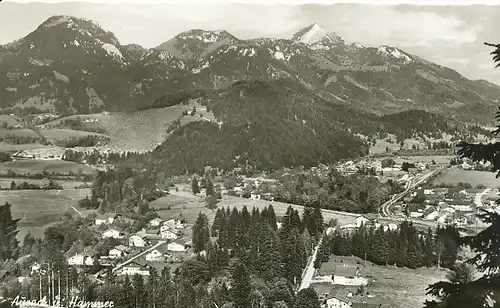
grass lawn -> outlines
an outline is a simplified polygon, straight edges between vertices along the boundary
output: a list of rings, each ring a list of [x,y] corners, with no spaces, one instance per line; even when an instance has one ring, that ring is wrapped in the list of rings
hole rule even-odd
[[[480,184],[490,188],[495,188],[500,187],[500,179],[495,178],[496,174],[491,172],[483,171],[466,170],[458,169],[445,169],[439,176],[434,179],[433,184],[438,184],[442,183],[449,184],[456,184],[460,182],[469,183],[474,187]]]
[[[70,172],[77,173],[80,168],[83,173],[91,173],[95,172],[95,169],[78,163],[59,160],[36,160],[30,159],[28,160],[16,160],[18,161],[0,163],[0,174],[6,174],[9,169],[19,174],[30,173],[40,173],[44,171],[44,170],[49,173],[55,172],[56,173],[62,173],[66,174]]]
[[[368,286],[365,287],[365,291],[371,294],[381,296],[386,301],[391,302],[394,308],[421,307],[426,299],[425,290],[428,285],[438,281],[445,280],[446,271],[433,268],[428,269],[424,268],[414,270],[406,268],[397,268],[393,266],[381,266],[375,265],[369,262],[365,262],[361,259],[356,257],[347,257],[333,256],[328,263],[335,261],[338,263],[342,260],[344,264],[355,266],[360,266],[360,275],[369,279]],[[323,264],[325,268],[333,268],[333,264]],[[336,286],[336,288],[342,289],[342,286]],[[347,286],[344,288],[351,288]]]
[[[26,137],[38,137],[38,135],[32,130],[26,128],[18,129],[8,129],[0,128],[0,137],[5,137],[9,135],[11,136]]]
[[[13,218],[20,218],[19,225],[20,232],[17,237],[22,239],[28,231],[42,233],[45,228],[54,223],[59,221],[66,211],[70,211],[70,213],[77,213],[70,207],[73,206],[84,214],[85,210],[78,209],[77,205],[77,201],[90,194],[90,189],[73,189],[71,190],[64,190],[38,191],[34,190],[14,191],[0,191],[0,203],[4,204],[6,202],[12,205],[11,210]]]
[[[31,150],[35,149],[38,150],[42,150],[44,149],[49,150],[53,148],[53,146],[48,146],[42,145],[38,143],[20,144],[9,144],[1,142],[0,143],[0,148],[2,152],[13,153],[14,153],[20,150]]]

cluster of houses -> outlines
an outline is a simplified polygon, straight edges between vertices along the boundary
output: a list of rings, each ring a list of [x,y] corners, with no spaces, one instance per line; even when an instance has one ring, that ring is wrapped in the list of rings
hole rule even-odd
[[[404,199],[395,207],[401,207],[412,202],[416,195],[423,193],[423,204],[411,204],[409,212],[409,216],[427,221],[436,221],[441,224],[446,225],[453,225],[457,227],[465,227],[475,222],[474,215],[480,207],[492,206],[489,204],[477,203],[476,197],[477,191],[472,189],[448,188],[439,188],[425,189],[421,188],[422,191],[416,191]]]
[[[119,275],[132,275],[139,272],[144,275],[149,275],[148,266],[152,263],[172,263],[181,261],[191,246],[191,241],[184,240],[182,230],[186,228],[186,223],[182,220],[173,218],[166,220],[155,218],[149,221],[148,227],[138,231],[133,234],[129,234],[113,224],[118,219],[119,214],[108,214],[96,216],[94,223],[96,227],[109,226],[101,234],[101,240],[112,239],[118,244],[110,249],[107,255],[101,255],[93,249],[88,249],[82,252],[70,256],[67,260],[69,265],[76,266],[92,266],[97,262],[102,266],[112,267],[117,266],[121,262],[128,263],[115,272]],[[133,262],[126,262],[132,257]]]
[[[356,173],[362,169],[373,169],[376,174],[384,174],[394,172],[398,172],[402,171],[402,165],[396,164],[390,167],[383,167],[381,160],[372,160],[368,161],[362,160],[358,162],[348,161],[337,166],[337,171],[343,174],[347,175]],[[423,162],[413,162],[414,167],[409,168],[408,171],[410,173],[414,173],[421,172],[427,169],[428,165]]]

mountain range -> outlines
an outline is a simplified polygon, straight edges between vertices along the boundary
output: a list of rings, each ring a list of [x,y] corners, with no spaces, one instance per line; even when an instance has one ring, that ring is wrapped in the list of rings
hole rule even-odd
[[[367,154],[371,142],[394,134],[401,140],[418,136],[425,138],[443,133],[466,132],[460,122],[488,124],[497,108],[500,87],[485,80],[469,80],[453,70],[428,61],[392,46],[366,47],[358,43],[347,44],[337,33],[329,33],[316,24],[301,29],[289,39],[261,38],[242,40],[226,31],[211,31],[196,29],[184,32],[154,48],[147,49],[135,44],[121,45],[115,35],[89,20],[67,16],[52,16],[24,38],[0,47],[0,89],[0,107],[3,113],[31,113],[50,112],[59,116],[106,111],[133,111],[141,109],[162,108],[195,100],[215,116],[216,121],[195,121],[176,127],[161,145],[135,162],[167,174],[176,174],[201,171],[207,165],[229,169],[244,166],[266,170],[287,166],[312,166]]]
[[[152,49],[147,49],[137,45],[121,45],[115,35],[89,20],[67,16],[53,16],[45,21],[33,32],[15,42],[0,46],[0,70],[6,74],[0,75],[0,108],[19,107],[34,111],[43,110],[58,114],[93,113],[105,110],[133,110],[149,107],[160,97],[170,92],[226,89],[235,82],[253,80],[271,81],[286,78],[303,86],[328,101],[379,115],[413,109],[420,109],[467,121],[485,121],[484,114],[495,110],[500,94],[500,87],[483,80],[469,80],[453,70],[430,62],[397,48],[383,45],[379,47],[365,47],[358,43],[348,44],[337,34],[329,33],[316,24],[301,29],[290,39],[273,39],[261,38],[246,40],[239,39],[226,31],[209,31],[196,29],[184,32]]]

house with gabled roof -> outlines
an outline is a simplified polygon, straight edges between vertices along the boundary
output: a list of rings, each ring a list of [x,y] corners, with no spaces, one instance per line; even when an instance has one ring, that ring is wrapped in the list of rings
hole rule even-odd
[[[123,275],[133,276],[136,274],[143,276],[149,276],[150,274],[150,268],[144,265],[140,264],[136,262],[131,262],[118,269],[116,273],[119,276],[125,276]]]
[[[337,290],[332,290],[327,296],[325,302],[325,308],[350,308],[353,301],[349,298],[341,295],[339,295]]]
[[[121,239],[125,235],[124,232],[119,229],[119,228],[114,227],[108,229],[102,233],[102,237],[105,238],[110,238]]]
[[[147,234],[146,232],[141,230],[142,231],[139,231],[135,234],[129,237],[129,246],[134,247],[145,247],[147,244]]]
[[[102,225],[103,224],[113,224],[113,223],[118,216],[116,213],[108,213],[104,214],[101,214],[95,217],[95,225],[98,226]]]
[[[160,245],[154,249],[147,253],[145,257],[146,261],[150,261],[155,262],[164,261],[165,259],[165,257],[169,250],[167,245],[163,244],[164,245]]]

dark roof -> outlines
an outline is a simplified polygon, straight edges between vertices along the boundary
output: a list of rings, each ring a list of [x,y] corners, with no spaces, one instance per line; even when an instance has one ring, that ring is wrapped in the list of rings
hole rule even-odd
[[[335,276],[346,277],[355,277],[357,272],[357,267],[351,266],[345,266],[337,265],[334,270],[334,274]]]
[[[370,220],[374,220],[378,218],[379,217],[375,214],[371,213],[366,213],[368,214],[364,214],[361,216]]]

